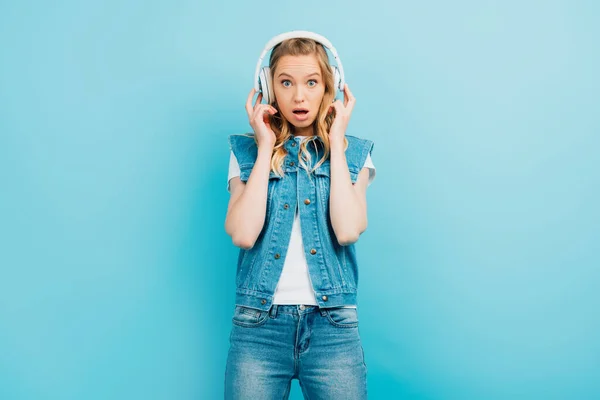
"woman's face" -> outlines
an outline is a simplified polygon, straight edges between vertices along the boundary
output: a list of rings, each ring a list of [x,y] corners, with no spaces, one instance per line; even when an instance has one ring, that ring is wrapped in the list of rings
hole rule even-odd
[[[295,127],[295,135],[313,136],[312,125],[317,116],[325,90],[325,86],[318,61],[315,55],[295,56],[287,55],[280,58],[273,79],[274,93],[280,113]]]

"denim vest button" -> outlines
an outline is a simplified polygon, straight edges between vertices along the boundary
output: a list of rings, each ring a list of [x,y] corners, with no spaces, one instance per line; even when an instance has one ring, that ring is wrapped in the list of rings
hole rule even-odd
[[[296,142],[294,140],[291,144],[292,147],[295,147],[296,146]]]
[[[311,199],[305,199],[304,202],[306,205],[309,205],[311,201],[309,200]]]
[[[317,253],[316,248],[315,250],[314,248],[310,250],[310,253],[313,255]]]
[[[280,254],[278,253],[277,253],[274,255],[275,259],[279,259],[280,258]]]
[[[266,304],[266,300],[265,299],[261,299],[261,303],[262,305]]]
[[[323,296],[322,297],[323,301],[327,301],[328,299],[329,298],[325,295]]]
[[[288,209],[289,208],[289,204],[285,203],[287,204],[284,204],[284,209]]]
[[[290,166],[294,166],[295,164],[293,161],[289,163]]]

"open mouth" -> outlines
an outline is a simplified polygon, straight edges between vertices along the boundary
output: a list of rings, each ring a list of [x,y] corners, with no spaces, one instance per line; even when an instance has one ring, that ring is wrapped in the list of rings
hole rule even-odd
[[[308,115],[309,111],[306,109],[294,109],[293,112],[294,116],[297,121],[304,121],[308,120]]]

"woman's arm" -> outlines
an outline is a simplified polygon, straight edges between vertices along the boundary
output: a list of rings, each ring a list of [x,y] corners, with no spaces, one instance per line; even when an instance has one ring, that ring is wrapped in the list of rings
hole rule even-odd
[[[356,242],[361,234],[366,230],[368,222],[367,215],[366,190],[368,184],[369,172],[368,168],[363,168],[360,173],[355,184],[353,186],[351,179],[344,150],[344,145],[343,141],[332,141],[330,152],[330,197],[329,201],[330,209],[330,219],[339,244],[344,246]]]
[[[273,146],[267,145],[258,147],[258,155],[251,173],[246,183],[242,182],[239,176],[232,179],[230,184],[231,192],[225,223],[225,229],[228,235],[230,235],[235,246],[245,249],[249,249],[253,247],[255,242],[263,228],[266,215],[266,207],[270,169],[270,164],[273,148]]]

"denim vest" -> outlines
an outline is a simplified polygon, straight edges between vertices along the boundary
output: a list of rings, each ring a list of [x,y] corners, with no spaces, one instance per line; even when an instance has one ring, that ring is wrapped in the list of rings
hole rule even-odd
[[[303,242],[310,279],[318,306],[322,308],[356,304],[358,277],[358,267],[354,244],[342,246],[337,241],[329,216],[330,160],[326,160],[310,175],[299,163],[300,138],[291,137],[284,146],[288,153],[282,166],[285,176],[279,177],[272,170],[269,177],[265,224],[253,247],[249,249],[240,249],[237,265],[236,280],[236,304],[264,311],[270,310],[278,281],[282,271],[291,235],[296,207],[298,207]],[[241,181],[246,182],[250,176],[258,153],[253,134],[241,135],[229,135],[230,147],[238,161]],[[356,182],[359,173],[374,145],[373,141],[347,135],[348,147],[345,153],[352,183]],[[309,141],[306,146],[311,155],[311,170],[324,154],[322,141],[318,137],[313,141]]]

